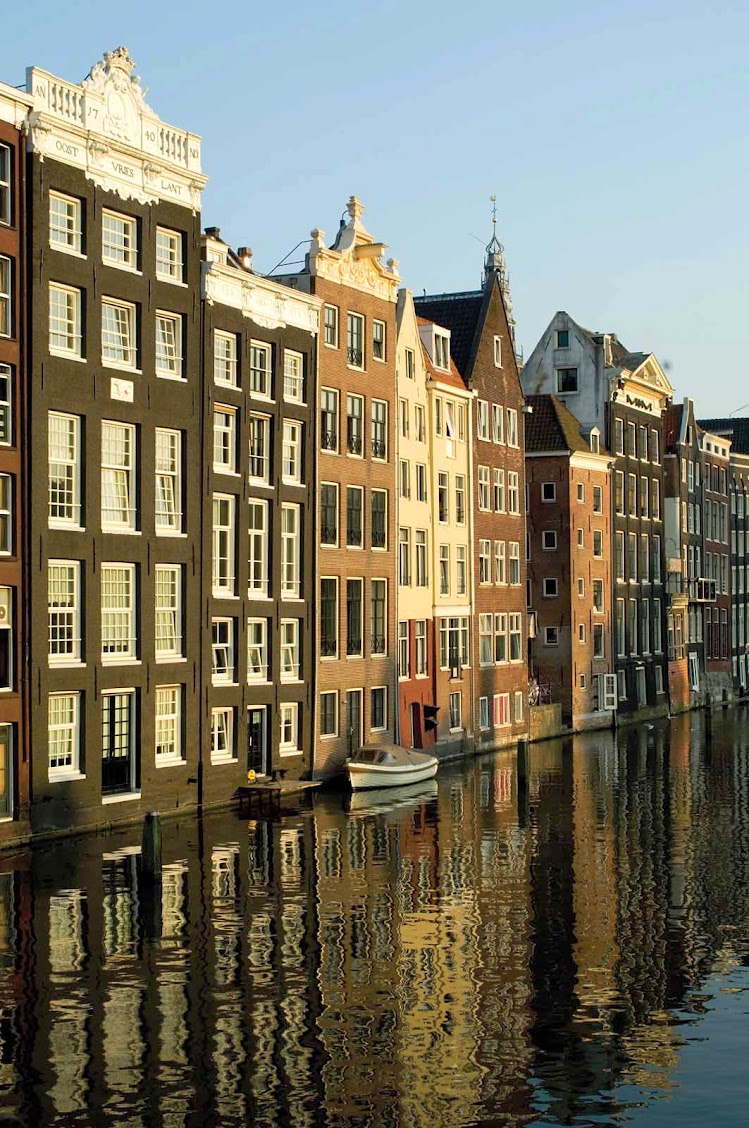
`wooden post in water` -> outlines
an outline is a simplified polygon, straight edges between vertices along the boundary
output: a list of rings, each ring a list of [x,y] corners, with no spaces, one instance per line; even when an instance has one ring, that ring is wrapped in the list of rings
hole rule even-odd
[[[162,840],[160,816],[158,812],[147,812],[144,821],[142,841],[142,872],[144,880],[152,883],[161,882],[162,856]]]
[[[140,873],[139,906],[142,936],[151,941],[160,939],[162,934],[162,844],[160,816],[158,812],[148,812],[145,817],[143,828]]]

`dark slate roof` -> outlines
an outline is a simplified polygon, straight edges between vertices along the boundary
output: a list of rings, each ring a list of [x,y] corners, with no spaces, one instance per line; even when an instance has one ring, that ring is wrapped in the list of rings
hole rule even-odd
[[[471,291],[462,293],[422,296],[414,296],[414,304],[417,314],[449,330],[451,334],[451,354],[462,377],[467,382],[470,377],[468,369],[472,354],[472,349],[485,296],[484,291]]]
[[[698,419],[698,425],[706,431],[732,438],[732,451],[739,453],[749,453],[749,417],[726,417],[724,418]]]
[[[590,444],[582,435],[579,421],[557,397],[552,395],[531,395],[526,397],[526,401],[533,409],[532,413],[525,416],[525,429],[526,449],[527,453],[556,451],[561,452],[590,452]],[[607,453],[601,443],[600,453]]]

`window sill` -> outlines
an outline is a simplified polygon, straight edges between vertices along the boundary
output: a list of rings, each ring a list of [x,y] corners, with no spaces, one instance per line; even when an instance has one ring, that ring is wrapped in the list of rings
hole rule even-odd
[[[247,678],[247,686],[267,686],[271,684],[268,678],[262,679],[253,679]]]
[[[172,373],[168,373],[155,369],[155,376],[159,379],[186,384],[188,383],[187,377],[182,375],[177,375]]]
[[[186,539],[187,537],[187,533],[176,530],[163,530],[155,529],[155,537],[167,538]]]
[[[141,530],[117,527],[106,526],[102,525],[101,533],[131,536],[142,536]]]
[[[131,792],[121,793],[110,795],[102,796],[102,805],[107,805],[122,802],[132,801],[141,799],[141,791],[133,791]]]
[[[56,659],[49,656],[48,661],[49,669],[59,669],[74,668],[78,669],[85,668],[86,664],[82,659],[77,659],[71,658],[67,660],[65,659]]]
[[[102,256],[102,265],[117,270],[133,275],[142,277],[143,273],[139,268],[123,263],[111,261],[106,259]]]
[[[320,733],[320,740],[326,740],[330,741],[331,740],[338,739],[339,734],[337,733]]]
[[[113,370],[130,373],[132,375],[142,375],[142,370],[124,363],[120,363],[113,361],[106,360],[102,357],[101,362],[102,367]]]
[[[279,756],[282,758],[288,758],[294,756],[299,756],[303,755],[303,750],[294,748],[294,749],[285,750],[281,748],[279,750]]]
[[[113,666],[138,666],[142,665],[142,661],[139,659],[130,657],[108,656],[101,655],[101,664],[108,667]]]
[[[301,488],[305,486],[304,482],[297,480],[293,480],[286,478],[282,478],[282,484],[286,486]]]
[[[80,363],[86,363],[86,358],[80,354],[50,346],[49,351],[50,355],[53,356],[70,360]]]
[[[170,655],[166,656],[156,656],[154,660],[156,665],[179,664],[187,663],[188,659],[182,655]]]
[[[338,654],[332,655],[321,656],[319,660],[323,663],[329,663],[340,660]]]
[[[217,599],[238,601],[240,597],[236,594],[222,589],[217,589],[213,588],[211,594],[213,599]]]
[[[87,256],[83,253],[71,247],[69,247],[49,241],[49,249],[69,256],[83,260],[86,260]]]
[[[217,387],[224,388],[237,392],[242,391],[238,383],[232,383],[227,381],[219,380],[214,377],[214,383]]]
[[[211,685],[214,688],[236,688],[239,684],[237,680],[217,680],[212,678]]]
[[[240,473],[236,470],[230,469],[224,466],[213,463],[213,470],[214,474],[219,474],[236,478],[240,478]]]
[[[187,767],[186,759],[181,758],[173,758],[157,759],[155,765],[156,769],[159,770],[165,768],[171,768],[179,766],[183,767]]]
[[[271,597],[267,591],[263,592],[255,591],[247,591],[247,599],[254,601],[268,601]],[[230,597],[234,599],[239,597]]]
[[[85,773],[78,771],[71,771],[66,773],[56,774],[50,774],[48,777],[48,782],[52,784],[60,782],[68,782],[82,780],[86,778]]]
[[[85,526],[81,526],[80,524],[68,523],[60,521],[56,521],[48,520],[48,528],[51,530],[57,530],[77,532],[86,532]]]
[[[230,757],[211,757],[210,762],[212,766],[231,765],[235,765],[239,762],[237,757],[232,758]]]
[[[166,283],[179,288],[188,289],[188,284],[181,280],[156,273],[155,277],[157,281]]]

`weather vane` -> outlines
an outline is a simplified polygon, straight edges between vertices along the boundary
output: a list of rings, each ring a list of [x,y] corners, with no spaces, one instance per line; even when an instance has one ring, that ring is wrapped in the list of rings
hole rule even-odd
[[[496,217],[497,213],[496,204],[496,195],[491,195],[490,200],[492,204],[492,211],[493,233],[496,237]]]

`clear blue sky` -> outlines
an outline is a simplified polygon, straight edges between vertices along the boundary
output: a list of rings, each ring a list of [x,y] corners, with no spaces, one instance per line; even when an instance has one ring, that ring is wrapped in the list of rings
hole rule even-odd
[[[367,206],[364,221],[400,262],[404,282],[417,293],[476,287],[490,230],[489,196],[496,192],[521,344],[528,354],[555,310],[564,309],[588,328],[615,331],[631,350],[654,350],[667,365],[678,396],[693,395],[700,415],[727,413],[749,401],[749,364],[746,353],[749,150],[747,145],[749,10],[748,0],[528,0],[511,4],[503,0],[371,0],[364,4],[291,0],[276,4],[158,0],[113,4],[26,0],[3,11],[0,80],[20,85],[27,65],[36,64],[70,80],[80,80],[104,51],[122,43],[130,49],[154,110],[167,121],[203,135],[203,168],[211,178],[204,197],[204,225],[218,225],[229,242],[253,246],[257,269],[267,270],[315,225],[333,236],[346,200],[353,191]]]

